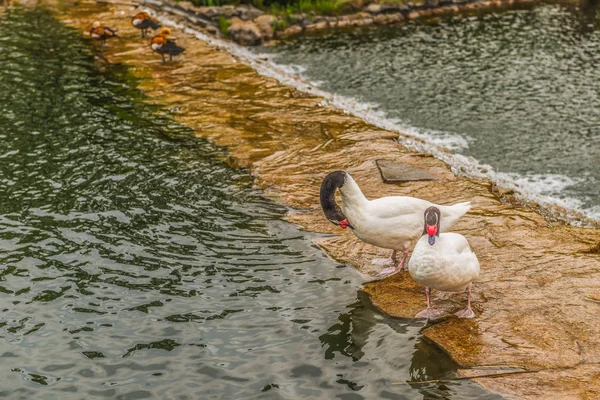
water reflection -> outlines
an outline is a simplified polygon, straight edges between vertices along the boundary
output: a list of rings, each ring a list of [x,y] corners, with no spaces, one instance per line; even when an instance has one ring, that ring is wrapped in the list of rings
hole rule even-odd
[[[380,314],[372,304],[365,292],[359,291],[356,302],[348,306],[349,311],[338,317],[339,322],[331,326],[326,333],[320,336],[325,352],[325,358],[336,359],[337,354],[352,358],[356,365],[367,365],[373,357],[383,360],[394,373],[387,377],[380,376],[375,379],[386,380],[388,387],[378,394],[383,398],[405,399],[407,390],[417,391],[425,398],[455,398],[462,390],[460,381],[452,381],[456,376],[457,365],[438,348],[426,342],[419,333],[427,325],[422,321],[393,318]],[[360,393],[364,386],[360,380],[355,381],[351,374],[339,378],[338,383],[346,385],[351,389]],[[494,399],[499,397],[480,393],[478,399]]]

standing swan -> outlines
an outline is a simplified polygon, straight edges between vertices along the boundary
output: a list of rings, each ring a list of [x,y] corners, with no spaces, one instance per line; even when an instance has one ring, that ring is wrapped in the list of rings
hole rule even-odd
[[[405,196],[392,196],[369,200],[364,196],[359,187],[350,175],[344,171],[334,171],[327,175],[322,183],[320,191],[320,200],[323,211],[328,220],[344,229],[349,227],[358,238],[365,242],[376,246],[393,250],[392,261],[397,262],[396,255],[398,250],[403,252],[403,257],[399,265],[383,270],[381,275],[387,275],[395,273],[403,269],[412,243],[418,238],[422,231],[423,212],[429,207],[434,206],[438,207],[444,217],[441,228],[444,232],[449,229],[472,207],[468,201],[450,206],[439,206],[424,200]],[[337,188],[341,192],[342,204],[341,209],[335,201],[335,194]]]
[[[455,233],[440,233],[440,224],[443,218],[438,207],[430,207],[424,212],[425,222],[422,236],[416,245],[408,265],[408,270],[415,281],[426,287],[427,308],[416,315],[416,318],[438,319],[441,314],[431,306],[430,297],[431,288],[447,292],[460,292],[467,289],[468,293],[468,300],[467,307],[455,314],[460,318],[472,318],[476,316],[471,307],[471,282],[477,279],[480,271],[480,267],[477,257],[472,251],[465,236]]]

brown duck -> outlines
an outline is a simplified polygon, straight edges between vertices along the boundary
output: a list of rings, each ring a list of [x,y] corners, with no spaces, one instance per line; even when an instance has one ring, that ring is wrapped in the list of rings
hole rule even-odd
[[[91,37],[96,40],[100,40],[103,46],[105,45],[107,39],[118,37],[115,30],[108,27],[102,26],[99,21],[95,21],[92,26],[89,32]]]
[[[165,62],[165,55],[169,55],[169,60],[172,61],[173,56],[181,54],[185,49],[179,46],[174,43],[175,38],[171,37],[171,32],[169,28],[162,28],[158,35],[154,36],[151,41],[151,46],[153,50],[161,55],[163,62]]]
[[[157,29],[161,27],[160,23],[156,19],[152,17],[146,12],[138,12],[132,19],[132,25],[136,28],[141,30],[141,37],[144,38],[148,29]]]

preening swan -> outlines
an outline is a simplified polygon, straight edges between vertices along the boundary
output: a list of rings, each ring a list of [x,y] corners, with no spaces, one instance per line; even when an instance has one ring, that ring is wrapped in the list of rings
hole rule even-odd
[[[322,183],[320,191],[320,202],[325,215],[328,220],[342,228],[350,228],[357,237],[365,242],[376,246],[393,250],[392,259],[395,263],[397,251],[403,251],[403,257],[398,265],[390,269],[384,270],[383,274],[393,274],[403,269],[410,247],[419,237],[422,231],[423,213],[429,207],[434,206],[441,210],[442,219],[441,231],[447,231],[472,207],[468,201],[450,206],[437,205],[425,200],[404,196],[390,196],[372,200],[366,198],[353,178],[346,171],[334,171],[327,175]],[[335,200],[335,191],[340,190],[342,200],[341,209]]]

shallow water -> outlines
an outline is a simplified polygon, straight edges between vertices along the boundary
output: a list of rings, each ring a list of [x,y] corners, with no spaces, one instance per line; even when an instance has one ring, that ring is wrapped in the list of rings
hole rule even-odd
[[[281,220],[286,210],[264,199],[253,187],[249,171],[228,167],[225,150],[193,136],[192,131],[171,121],[162,109],[146,104],[136,82],[123,66],[106,64],[79,33],[61,25],[45,9],[17,9],[0,17],[0,155],[1,180],[0,191],[0,396],[12,399],[151,398],[172,399],[245,398],[415,398],[494,399],[472,383],[461,381],[409,385],[405,382],[454,377],[457,366],[420,336],[421,322],[389,318],[377,312],[359,289],[360,281],[353,270],[328,259],[311,241],[315,236]]]
[[[459,18],[437,23],[414,22],[393,28],[370,29],[326,36],[301,38],[258,50],[270,54],[276,63],[288,65],[324,90],[358,100],[385,112],[387,120],[395,121],[403,131],[414,130],[432,142],[449,146],[457,152],[489,165],[500,174],[484,173],[501,181],[508,181],[536,200],[545,200],[584,211],[590,216],[600,219],[600,170],[594,166],[600,158],[600,19],[596,10],[554,5],[542,5],[531,9]],[[464,165],[454,165],[468,172],[477,163],[463,159],[456,159]]]

